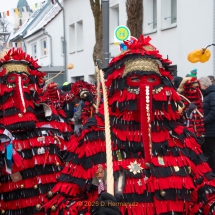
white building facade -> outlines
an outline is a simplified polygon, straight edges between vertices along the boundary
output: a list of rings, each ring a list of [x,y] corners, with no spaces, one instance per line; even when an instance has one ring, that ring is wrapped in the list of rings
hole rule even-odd
[[[34,12],[24,25],[12,36],[11,42],[13,42],[13,46],[17,47],[16,44],[20,43],[23,49],[35,59],[38,59],[38,63],[41,67],[40,70],[48,73],[46,79],[56,82],[62,85],[65,80],[65,56],[63,46],[63,38],[64,34],[63,27],[63,17],[62,8],[57,4],[52,4],[48,0],[43,6],[43,7]],[[53,79],[51,78],[56,77]]]
[[[187,59],[188,53],[194,50],[203,48],[210,44],[215,43],[214,13],[215,9],[214,1],[206,0],[207,1],[197,0],[144,0],[143,33],[153,38],[151,42],[157,48],[163,56],[170,59],[177,70],[179,76],[184,76],[190,72],[194,68],[198,68],[198,77],[209,75],[213,75],[215,66],[214,50],[213,46],[209,48],[212,55],[210,60],[205,64],[200,63],[192,64]],[[74,81],[80,78],[93,83],[94,71],[94,65],[92,56],[93,52],[93,48],[95,43],[94,20],[90,4],[90,0],[64,0],[66,31],[67,53],[67,62],[74,64],[74,70],[67,70],[67,77],[68,81]],[[110,10],[110,55],[113,57],[119,54],[119,48],[113,44],[115,28],[120,25],[126,25],[127,18],[126,11],[125,0],[109,0]]]
[[[48,75],[47,80],[55,76],[60,72],[63,71],[61,74],[56,77],[54,81],[60,83],[58,84],[63,84],[64,81],[64,54],[62,40],[63,42],[63,26],[62,24],[63,20],[61,8],[56,4],[48,12],[34,28],[30,29],[24,39],[28,53],[36,59],[38,59],[38,64],[42,67],[40,70],[47,72]]]

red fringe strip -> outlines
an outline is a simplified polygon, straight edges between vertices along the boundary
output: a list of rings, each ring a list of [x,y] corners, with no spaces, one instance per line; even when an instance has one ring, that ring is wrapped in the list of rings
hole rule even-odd
[[[184,188],[188,190],[193,189],[195,189],[195,185],[193,183],[193,179],[190,177],[173,176],[162,178],[157,178],[153,176],[152,176],[147,180],[148,190],[149,192],[153,192],[156,190],[160,190],[173,188],[176,189],[180,189]]]
[[[140,142],[141,140],[141,135],[138,135],[142,132],[140,130],[132,131],[125,130],[121,130],[114,128],[113,127],[112,131],[116,136],[119,139],[123,141],[131,141]]]
[[[43,165],[54,164],[59,163],[59,165],[64,165],[63,163],[57,154],[50,154],[47,153],[39,155],[35,155],[31,158],[33,159],[23,159],[22,164],[22,166],[17,167],[14,163],[13,168],[12,173],[13,171],[13,173],[21,171],[26,169],[35,167],[35,165]]]
[[[37,120],[34,114],[29,112],[28,113],[24,113],[22,117],[17,116],[19,115],[15,115],[7,116],[3,117],[3,123],[5,126],[13,124],[20,122],[33,121],[37,121]]]
[[[144,176],[141,178],[126,178],[125,189],[124,187],[123,193],[134,193],[143,194],[146,189],[146,185],[144,181]],[[141,182],[142,184],[140,187],[138,184],[138,182]]]
[[[46,199],[41,196],[38,196],[34,197],[26,199],[19,199],[8,202],[1,201],[1,205],[2,209],[7,210],[13,210],[29,207],[35,206],[35,208],[37,204],[42,204],[43,199]]]
[[[125,214],[126,210],[128,211],[128,215],[154,215],[155,213],[155,207],[154,203],[144,203],[132,202],[132,204],[131,202],[129,206],[129,204],[125,206],[120,206],[120,210],[122,214]]]
[[[88,141],[84,142],[84,144],[80,147],[76,149],[75,153],[77,153],[79,157],[83,157],[86,154],[87,157],[89,157],[96,154],[101,152],[105,152],[106,148],[105,143],[106,142],[99,140],[91,142]]]
[[[120,79],[123,77],[121,77],[124,71],[125,66],[123,66],[123,67],[116,70],[114,71],[116,72],[114,72],[108,76],[108,80],[106,82],[106,86],[109,87],[112,85],[113,81],[114,80],[120,78]]]
[[[44,136],[41,138],[42,137],[37,137],[31,138],[24,140],[16,140],[18,139],[13,140],[13,146],[17,151],[25,149],[31,149],[35,147],[42,147],[49,146],[53,144],[56,144],[59,149],[60,147],[61,151],[67,143],[65,140],[60,137],[57,138],[60,140],[60,144],[58,144],[57,140],[53,137],[55,136]]]
[[[160,164],[158,159],[159,158],[154,156],[153,155],[152,160],[153,165],[161,167],[170,167],[177,166],[181,168],[183,168],[185,166],[189,166],[190,163],[188,159],[183,155],[182,155],[179,157],[175,157],[170,154],[167,156],[162,156],[163,162],[163,164]]]
[[[170,137],[169,131],[165,130],[161,130],[158,132],[151,132],[151,134],[152,142],[159,143],[167,140],[171,138]]]
[[[153,94],[153,99],[157,101],[167,101],[167,95],[169,96],[168,101],[172,101],[172,100],[176,102],[181,100],[181,99],[174,89],[171,87],[164,86],[163,90],[162,90],[158,93]]]
[[[115,92],[114,96],[109,98],[109,105],[111,105],[115,102],[120,102],[118,103],[131,100],[136,100],[137,96],[138,95],[129,92],[125,89],[120,91]]]
[[[156,197],[155,196],[154,201],[155,206],[156,214],[159,214],[169,212],[173,212],[171,211],[178,212],[185,212],[186,214],[190,214],[189,211],[190,206],[191,202],[186,202],[179,200],[173,201],[169,200],[165,201],[164,199],[164,201],[160,201],[156,199]]]

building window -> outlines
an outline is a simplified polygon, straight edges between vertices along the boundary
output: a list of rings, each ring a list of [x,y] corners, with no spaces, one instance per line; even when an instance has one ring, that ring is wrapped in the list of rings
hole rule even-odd
[[[172,24],[177,22],[177,0],[171,0],[171,22]]]
[[[164,30],[172,27],[176,27],[177,19],[177,0],[161,0],[161,9],[162,17],[161,22],[162,26],[161,30]]]
[[[114,35],[113,37],[115,29],[120,25],[119,18],[119,4],[117,4],[111,7],[110,8],[110,20],[109,25],[110,31],[109,33],[110,43],[113,43],[114,41]]]
[[[73,52],[77,51],[76,50],[76,44],[75,29],[75,24],[73,24],[69,26],[69,36],[70,40],[69,38],[70,44],[70,53]]]
[[[37,46],[38,45],[34,44],[32,46],[32,56],[35,60],[37,57]]]
[[[83,49],[83,21],[79,21],[78,23],[77,21],[77,27],[76,25],[77,29],[77,36],[76,34],[77,38],[77,51],[82,51]]]
[[[47,43],[46,39],[43,39],[41,42],[41,56],[46,56],[47,54]]]
[[[155,32],[157,28],[157,0],[144,0],[144,9],[143,7],[144,13],[143,26],[144,34],[149,34]]]

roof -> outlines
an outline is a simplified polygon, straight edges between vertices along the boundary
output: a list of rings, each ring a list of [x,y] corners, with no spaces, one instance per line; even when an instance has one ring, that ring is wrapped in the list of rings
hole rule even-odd
[[[17,8],[25,7],[29,5],[28,4],[26,0],[19,0],[17,6]]]
[[[42,7],[33,12],[33,13],[29,18],[15,33],[11,38],[10,41],[12,42],[16,42],[16,40],[25,35],[28,29],[31,25],[36,19],[45,9],[49,3],[48,0]]]
[[[54,4],[50,10],[48,12],[35,27],[28,31],[28,32],[25,36],[24,38],[26,38],[30,36],[39,30],[40,30],[56,17],[60,12],[62,10],[60,6],[58,4]]]

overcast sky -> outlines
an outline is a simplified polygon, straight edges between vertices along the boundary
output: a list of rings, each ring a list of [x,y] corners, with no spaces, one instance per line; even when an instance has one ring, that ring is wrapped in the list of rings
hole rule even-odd
[[[0,12],[3,12],[9,10],[13,8],[16,8],[17,6],[18,0],[0,0]],[[35,3],[38,3],[44,1],[42,0],[27,0],[28,4],[31,5]]]

